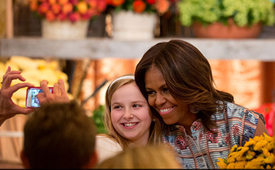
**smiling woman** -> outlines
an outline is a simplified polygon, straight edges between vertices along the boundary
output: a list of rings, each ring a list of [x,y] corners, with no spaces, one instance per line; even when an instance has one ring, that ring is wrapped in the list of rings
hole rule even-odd
[[[161,140],[160,135],[161,130],[160,123],[158,119],[153,118],[148,104],[146,100],[135,83],[133,75],[125,75],[114,80],[109,86],[106,92],[105,101],[105,125],[108,131],[108,134],[101,134],[97,136],[96,145],[96,149],[99,154],[99,163],[108,158],[116,154],[125,149],[130,147],[143,146],[149,144],[158,144]]]
[[[143,56],[136,67],[135,76],[135,80],[142,93],[147,100],[152,109],[153,116],[159,118],[161,122],[164,121],[163,142],[170,144],[178,154],[180,162],[183,168],[192,169],[204,169],[202,168],[214,169],[218,168],[216,163],[218,158],[227,158],[232,145],[243,146],[245,142],[254,137],[264,133],[268,134],[264,122],[263,116],[254,111],[238,105],[234,103],[233,96],[226,92],[220,91],[215,88],[210,65],[207,60],[198,49],[186,41],[178,40],[171,40],[168,42],[160,42],[149,49]]]

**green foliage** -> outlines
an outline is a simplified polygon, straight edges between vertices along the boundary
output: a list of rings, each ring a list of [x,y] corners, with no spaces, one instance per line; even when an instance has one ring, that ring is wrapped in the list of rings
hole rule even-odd
[[[102,105],[100,105],[98,109],[97,107],[97,109],[93,111],[93,116],[91,118],[92,121],[94,121],[94,125],[95,124],[97,128],[97,132],[98,134],[107,133],[107,131],[104,125],[104,106]]]
[[[214,22],[220,22],[226,24],[228,18],[233,18],[234,22],[239,26],[243,26],[247,25],[250,26],[259,22],[261,22],[266,25],[270,26],[274,24],[274,4],[269,0],[180,0],[178,3],[179,15],[179,19],[182,25],[187,26],[191,26],[194,21],[202,22],[205,25],[210,24]]]

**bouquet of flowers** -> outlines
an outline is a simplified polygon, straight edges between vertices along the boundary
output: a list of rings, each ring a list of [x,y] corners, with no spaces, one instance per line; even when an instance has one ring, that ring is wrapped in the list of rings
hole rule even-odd
[[[106,3],[105,0],[29,0],[30,7],[31,11],[32,11],[38,16],[49,21],[53,21],[57,20],[59,21],[70,20],[71,22],[75,22],[79,20],[88,20],[95,16],[99,15],[104,11],[106,7]]]
[[[264,133],[264,137],[263,135],[259,136],[255,136],[252,140],[251,138],[246,142],[244,146],[237,147],[237,145],[234,145],[231,150],[227,158],[227,159],[218,158],[219,162],[217,162],[217,165],[222,169],[268,169],[275,168],[274,163],[274,156],[273,151],[275,147],[274,146],[274,137],[271,137]]]
[[[115,9],[115,11],[124,10],[129,11],[133,11],[137,13],[150,12],[156,12],[160,14],[163,14],[168,11],[171,4],[172,3],[177,0],[106,0],[108,6],[109,6]]]

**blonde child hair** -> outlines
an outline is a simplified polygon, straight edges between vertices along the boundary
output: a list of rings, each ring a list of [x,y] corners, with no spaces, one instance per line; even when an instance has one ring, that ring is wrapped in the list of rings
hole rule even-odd
[[[117,141],[123,149],[127,148],[130,141],[126,139],[119,134],[115,129],[112,123],[111,118],[111,100],[113,95],[116,90],[122,86],[127,84],[134,83],[135,85],[134,75],[132,74],[128,74],[115,79],[108,87],[105,97],[105,111],[104,120],[105,126],[109,132],[108,135],[110,137]],[[156,144],[161,142],[161,124],[159,119],[157,118],[152,118],[153,120],[150,127],[150,133],[148,141],[148,144]],[[151,117],[153,117],[153,116],[150,111]]]
[[[159,145],[150,145],[134,147],[125,149],[124,151],[112,157],[107,159],[100,164],[95,168],[99,169],[181,169],[181,167],[174,154],[174,153],[173,149],[169,148],[169,145],[163,144]]]

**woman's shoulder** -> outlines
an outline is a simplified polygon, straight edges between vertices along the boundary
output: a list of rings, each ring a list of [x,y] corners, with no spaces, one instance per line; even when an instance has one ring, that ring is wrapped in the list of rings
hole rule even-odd
[[[245,116],[245,120],[253,123],[257,124],[258,119],[261,119],[265,125],[265,121],[263,115],[254,111],[243,106],[239,105],[235,103],[233,103],[227,102],[227,113],[230,119],[230,117],[244,118]]]

